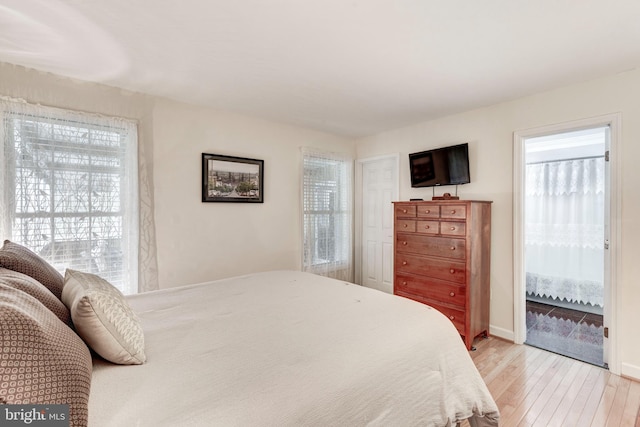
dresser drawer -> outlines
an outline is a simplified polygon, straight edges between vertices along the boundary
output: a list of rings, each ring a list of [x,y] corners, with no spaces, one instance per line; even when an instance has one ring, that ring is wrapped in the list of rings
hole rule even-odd
[[[415,231],[418,233],[427,234],[439,234],[440,230],[440,221],[421,220],[417,220],[416,223],[416,227]]]
[[[444,237],[439,237],[405,233],[397,233],[396,248],[397,252],[403,252],[421,254],[429,256],[445,257],[457,260],[464,260],[466,255],[465,249],[466,245],[465,239]]]
[[[395,205],[395,213],[396,217],[416,217],[416,213],[417,207],[414,205]]]
[[[453,324],[459,333],[464,336],[465,334],[464,330],[465,324],[465,311],[456,309],[439,304],[435,301],[429,299],[422,296],[404,292],[399,290],[396,294],[422,303],[428,305],[437,310],[448,318]]]
[[[447,317],[454,325],[458,331],[461,335],[465,335],[465,311],[452,308],[434,303],[428,303],[430,302],[426,303],[439,311]]]
[[[466,233],[466,224],[463,222],[456,222],[442,221],[440,224],[440,233],[443,235],[455,236],[459,236],[463,237]]]
[[[396,231],[401,232],[409,232],[413,233],[416,232],[416,222],[417,221],[413,220],[398,219],[396,222],[395,226]]]
[[[433,278],[445,280],[461,284],[466,284],[466,276],[465,263],[433,258],[426,258],[421,256],[398,252],[395,261],[395,265],[397,273],[405,273],[421,275]]]
[[[403,274],[397,274],[394,281],[395,290],[421,296],[444,303],[459,306],[462,310],[466,304],[466,287],[463,285],[458,285],[430,278],[424,278]]]
[[[466,219],[466,205],[442,205],[440,212],[440,217],[444,219]]]
[[[438,219],[440,216],[440,206],[438,205],[430,205],[426,206],[419,206],[417,209],[417,216],[420,218],[427,218]]]

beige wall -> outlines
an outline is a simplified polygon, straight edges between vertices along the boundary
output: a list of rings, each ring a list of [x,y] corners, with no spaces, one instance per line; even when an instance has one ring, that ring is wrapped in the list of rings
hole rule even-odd
[[[187,284],[252,272],[277,269],[296,269],[300,267],[301,253],[300,196],[300,146],[308,146],[355,154],[355,146],[352,140],[312,131],[166,101],[157,102],[154,114],[154,146],[156,214],[160,282],[163,287]],[[237,203],[201,203],[201,152],[261,159],[265,161],[265,191],[263,204]]]
[[[640,324],[640,287],[637,279],[640,272],[637,243],[640,239],[640,199],[638,191],[640,187],[640,169],[636,164],[640,153],[640,69],[594,81],[578,84],[529,97],[403,128],[359,140],[357,147],[358,159],[392,153],[401,153],[400,198],[404,200],[411,198],[431,199],[432,189],[414,189],[410,187],[408,160],[409,153],[434,147],[464,142],[470,142],[471,183],[458,187],[461,198],[493,200],[492,218],[492,288],[491,322],[493,332],[507,337],[513,333],[513,214],[513,132],[618,112],[622,115],[620,147],[621,155],[621,240],[617,249],[620,268],[617,285],[618,293],[617,309],[618,317],[618,353],[623,374],[640,378],[640,343],[635,326]],[[438,189],[437,194],[454,189]]]
[[[299,268],[301,257],[300,192],[300,146],[322,147],[355,155],[355,144],[353,140],[309,130],[178,103],[95,84],[87,83],[0,63],[0,95],[22,98],[33,103],[135,119],[139,122],[140,138],[153,179],[159,282],[161,288],[165,288],[264,270]],[[202,152],[263,159],[265,163],[265,202],[261,204],[223,203],[201,203],[201,156]]]

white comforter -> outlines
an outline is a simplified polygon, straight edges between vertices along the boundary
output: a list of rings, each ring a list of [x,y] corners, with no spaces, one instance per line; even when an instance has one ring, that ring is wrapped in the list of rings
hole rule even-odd
[[[130,296],[129,302],[141,319],[145,333],[147,363],[136,366],[119,366],[95,360],[89,407],[90,426],[411,426],[449,426],[469,417],[472,425],[497,425],[497,408],[455,329],[448,319],[428,306],[360,286],[300,272],[280,271],[252,275]]]

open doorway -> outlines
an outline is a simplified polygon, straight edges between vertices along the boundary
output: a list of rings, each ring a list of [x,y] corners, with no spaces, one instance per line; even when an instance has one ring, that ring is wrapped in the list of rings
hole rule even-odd
[[[526,290],[526,336],[525,343],[599,366],[606,366],[604,347],[605,324],[604,314],[607,280],[605,280],[608,220],[607,211],[608,202],[606,158],[609,144],[609,126],[597,126],[589,128],[524,138],[525,164],[524,214],[524,266]]]

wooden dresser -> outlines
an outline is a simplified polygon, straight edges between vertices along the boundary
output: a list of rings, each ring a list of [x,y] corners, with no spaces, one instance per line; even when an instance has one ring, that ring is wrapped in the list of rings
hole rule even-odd
[[[481,334],[489,336],[490,301],[491,201],[440,200],[433,201],[394,202],[394,293],[429,305],[446,315],[464,338],[467,349],[471,349],[474,338]]]

